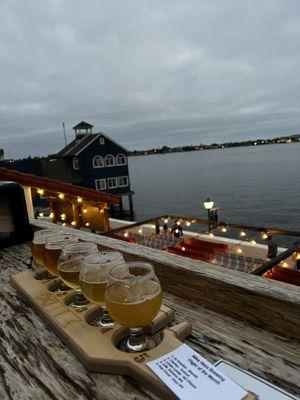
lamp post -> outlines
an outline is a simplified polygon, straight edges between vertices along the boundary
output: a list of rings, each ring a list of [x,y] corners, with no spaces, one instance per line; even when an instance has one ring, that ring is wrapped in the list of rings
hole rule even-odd
[[[211,219],[211,209],[213,208],[214,204],[214,202],[208,198],[203,202],[204,209],[205,208],[208,212],[208,229],[210,232],[211,223],[210,225]]]

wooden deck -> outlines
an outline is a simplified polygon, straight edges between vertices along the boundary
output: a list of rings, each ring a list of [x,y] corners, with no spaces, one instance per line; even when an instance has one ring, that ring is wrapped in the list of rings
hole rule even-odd
[[[295,395],[300,395],[299,369],[300,365],[300,333],[299,322],[300,289],[281,283],[268,281],[261,277],[255,277],[196,261],[184,259],[161,251],[77,231],[86,240],[92,240],[98,243],[100,247],[114,248],[122,251],[126,259],[147,259],[154,264],[164,288],[164,303],[176,311],[176,322],[187,320],[193,323],[193,332],[185,342],[210,361],[214,362],[222,358],[267,380]],[[42,321],[29,306],[22,301],[9,283],[10,275],[26,269],[26,261],[30,254],[29,243],[0,250],[0,281],[2,285],[0,307],[0,399],[52,399],[56,400],[83,399],[127,399],[131,400],[150,399],[157,399],[157,397],[133,380],[122,376],[114,376],[88,372],[76,358]],[[39,226],[46,226],[44,222]]]

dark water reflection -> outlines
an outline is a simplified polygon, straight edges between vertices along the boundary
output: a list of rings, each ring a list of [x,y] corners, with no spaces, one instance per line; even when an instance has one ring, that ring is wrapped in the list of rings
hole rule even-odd
[[[131,157],[129,161],[131,182],[132,188],[135,192],[134,201],[135,219],[140,220],[153,216],[166,213],[178,215],[203,218],[207,216],[201,204],[205,198],[209,197],[215,201],[215,206],[220,207],[219,214],[221,220],[243,224],[279,228],[300,231],[300,143],[295,144],[273,145],[230,149],[180,153],[140,157]]]

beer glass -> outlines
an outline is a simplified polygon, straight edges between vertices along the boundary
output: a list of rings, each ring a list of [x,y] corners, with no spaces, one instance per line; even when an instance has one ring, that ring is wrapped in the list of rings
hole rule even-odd
[[[44,257],[45,245],[47,238],[53,235],[61,233],[61,230],[60,230],[56,228],[50,229],[45,229],[34,232],[34,235],[33,240],[31,244],[31,251],[33,259],[34,262],[36,266],[40,267],[44,267]]]
[[[92,254],[96,254],[98,251],[96,243],[81,242],[77,242],[79,243],[67,244],[62,246],[61,252],[59,256],[58,263],[58,273],[63,282],[69,287],[76,290],[76,294],[75,298],[73,302],[68,305],[77,308],[85,307],[89,302],[82,293],[80,287],[79,279],[80,269],[82,261],[87,255]]]
[[[90,302],[100,306],[102,311],[100,319],[97,324],[101,327],[113,327],[114,322],[107,310],[105,300],[105,294],[108,275],[111,268],[126,264],[121,253],[116,251],[104,251],[97,254],[91,254],[84,258],[80,271],[80,286],[83,293]]]
[[[139,351],[147,349],[148,341],[143,332],[143,327],[149,325],[158,313],[162,302],[162,293],[160,284],[158,279],[151,264],[144,262],[129,262],[124,266],[117,266],[111,269],[109,273],[105,298],[108,311],[112,318],[121,325],[129,328],[130,335],[127,341],[127,350],[133,352]]]

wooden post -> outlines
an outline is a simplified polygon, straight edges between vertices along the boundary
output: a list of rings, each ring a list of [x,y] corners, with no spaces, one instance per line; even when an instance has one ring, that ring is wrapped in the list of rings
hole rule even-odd
[[[133,213],[133,206],[132,195],[130,195],[132,194],[128,195],[129,204],[130,212]]]
[[[124,210],[123,209],[123,200],[121,194],[120,196],[119,205],[120,211]]]
[[[104,232],[108,231],[110,230],[109,217],[109,211],[107,205],[108,204],[105,204],[101,207],[103,207],[104,213],[102,214],[103,222],[103,228]]]
[[[34,212],[32,199],[31,188],[28,186],[22,186],[24,193],[26,205],[28,216],[30,218],[34,219]]]

